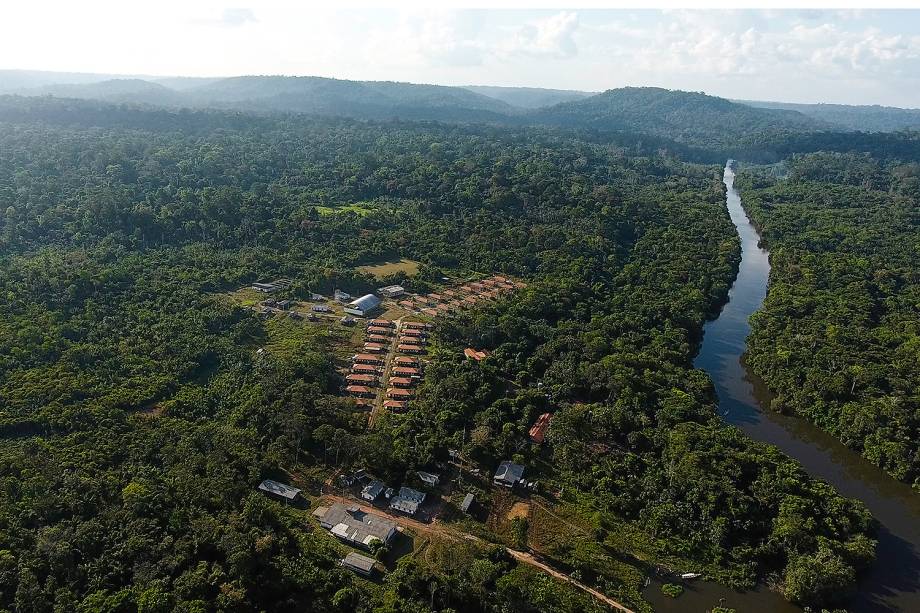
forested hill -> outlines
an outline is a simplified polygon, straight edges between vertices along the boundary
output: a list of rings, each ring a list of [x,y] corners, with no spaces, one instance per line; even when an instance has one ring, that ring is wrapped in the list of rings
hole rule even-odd
[[[730,158],[758,162],[777,162],[793,154],[823,150],[869,152],[878,156],[915,161],[920,160],[920,138],[909,132],[873,134],[848,130],[793,111],[758,108],[699,93],[649,88],[624,88],[597,94],[526,88],[452,87],[390,82],[353,81],[312,77],[252,76],[221,79],[138,78],[90,80],[92,75],[25,73],[0,70],[0,93],[42,98],[50,96],[168,108],[217,109],[276,114],[300,113],[313,115],[378,120],[434,121],[512,127],[544,126],[575,133],[581,138],[628,148],[630,142],[644,149],[653,147],[690,161],[710,163]]]
[[[798,112],[841,129],[868,132],[888,132],[906,129],[920,129],[920,109],[910,109],[872,105],[808,104],[739,100],[738,102],[758,108],[789,110]]]
[[[873,520],[861,502],[845,499],[775,448],[753,442],[717,417],[712,384],[691,362],[706,320],[726,300],[740,249],[725,207],[720,166],[694,166],[654,154],[645,156],[543,130],[227,113],[127,109],[85,101],[9,98],[0,125],[0,573],[0,609],[26,613],[61,611],[263,611],[398,612],[438,610],[576,613],[594,609],[584,593],[516,561],[504,547],[527,548],[640,613],[651,611],[640,590],[654,568],[692,569],[736,586],[768,579],[790,599],[813,607],[840,601],[874,559]],[[284,297],[303,301],[337,287],[356,294],[392,281],[423,293],[449,278],[475,279],[495,272],[527,281],[513,297],[437,319],[423,382],[407,413],[382,413],[373,425],[341,391],[362,331],[338,323],[261,315],[241,298],[255,279],[289,278]],[[392,547],[373,548],[388,572],[375,583],[350,574],[338,562],[350,549],[321,528],[310,513],[330,499],[321,484],[362,467],[393,486],[415,485],[416,470],[438,470],[445,482],[456,483],[451,448],[487,479],[465,472],[463,482],[494,521],[480,521],[459,511],[463,491],[433,491],[445,529],[477,535],[482,542],[409,527]],[[500,460],[520,460],[540,491],[514,497],[488,480]],[[264,477],[302,487],[310,506],[305,510],[266,498],[255,489]],[[419,272],[372,277],[362,265],[415,259]],[[555,413],[545,446],[527,444],[529,426],[545,410]],[[481,363],[462,357],[471,345],[491,352]],[[518,502],[533,502],[532,514],[512,515]]]
[[[595,95],[597,92],[587,92],[583,91],[520,87],[482,86],[465,86],[464,88],[480,94],[503,101],[513,106],[528,109],[534,109],[553,105],[564,102],[583,99]]]
[[[628,87],[609,91],[581,100],[563,103],[531,113],[527,118],[534,122],[560,126],[603,129],[630,129],[654,135],[665,136],[681,142],[710,147],[725,147],[735,145],[761,133],[812,132],[828,128],[827,124],[793,111],[760,109],[704,94],[647,87]]]
[[[32,88],[14,88],[8,92],[23,95],[45,95],[164,106],[293,112],[360,118],[459,121],[496,121],[515,113],[515,108],[499,100],[463,88],[390,82],[353,81],[315,77],[243,76],[203,82],[179,89],[168,87],[172,82],[168,80],[156,83],[139,79],[115,79],[91,83],[53,84]]]

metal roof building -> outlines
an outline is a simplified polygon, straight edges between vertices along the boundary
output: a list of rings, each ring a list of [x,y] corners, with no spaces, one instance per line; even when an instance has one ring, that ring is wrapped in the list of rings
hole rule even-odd
[[[418,477],[425,483],[430,486],[437,486],[440,480],[439,475],[423,471],[417,471]]]
[[[353,552],[349,552],[341,562],[342,566],[365,576],[368,576],[372,575],[375,567],[375,560],[366,556]]]
[[[327,508],[319,508],[314,514],[319,520],[321,526],[346,543],[369,549],[372,542],[377,539],[385,544],[392,538],[396,531],[396,523],[379,515],[363,512],[357,506],[347,508],[338,502]]]
[[[493,484],[511,488],[523,479],[524,466],[506,460],[501,463],[495,473],[493,479]]]
[[[399,285],[392,285],[384,287],[378,289],[378,293],[386,297],[391,298],[395,297],[400,296],[405,293],[404,287]]]
[[[367,294],[349,303],[343,310],[347,313],[363,317],[379,308],[381,304],[381,300],[376,296],[372,294]]]
[[[385,484],[377,480],[375,480],[366,485],[361,492],[361,497],[364,499],[372,502],[378,498],[386,488]]]
[[[300,495],[301,491],[300,489],[272,480],[266,479],[259,484],[258,489],[263,492],[272,496],[284,499],[288,501],[293,501]]]

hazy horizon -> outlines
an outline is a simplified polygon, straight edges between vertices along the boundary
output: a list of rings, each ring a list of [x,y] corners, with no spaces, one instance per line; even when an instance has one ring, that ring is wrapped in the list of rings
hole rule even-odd
[[[352,80],[392,81],[457,86],[529,87],[596,92],[627,86],[647,86],[703,92],[725,98],[805,103],[862,104],[920,108],[920,16],[914,11],[745,10],[523,10],[326,9],[271,1],[248,6],[220,1],[186,4],[168,1],[154,5],[122,5],[100,1],[52,7],[43,1],[7,7],[0,33],[0,55],[15,59],[6,69],[158,77],[222,77],[252,75],[314,76]],[[52,10],[58,18],[51,23],[44,17]]]
[[[100,80],[124,80],[135,79],[156,81],[161,80],[186,79],[192,80],[199,79],[226,79],[250,77],[320,78],[347,81],[358,81],[342,77],[304,74],[237,74],[222,76],[207,75],[135,74],[98,73],[89,71],[59,71],[0,67],[0,72],[17,72],[78,75],[88,77],[104,77]],[[366,79],[360,81],[381,82],[392,82],[450,87],[475,88],[527,89],[582,93],[592,95],[601,93],[608,90],[599,90],[569,89],[549,87],[512,85],[491,83],[468,83],[456,85],[440,83],[412,81],[398,81],[394,79]],[[702,92],[709,95],[740,101],[798,104],[820,104],[854,106],[875,106],[913,110],[920,110],[920,106],[916,107],[874,103],[850,103],[834,101],[796,101],[778,98],[725,97],[713,92]],[[642,88],[678,89],[650,83],[639,85],[626,85],[610,89],[619,89],[627,87]],[[60,81],[59,84],[69,84],[65,81]],[[679,91],[700,91],[685,89]]]

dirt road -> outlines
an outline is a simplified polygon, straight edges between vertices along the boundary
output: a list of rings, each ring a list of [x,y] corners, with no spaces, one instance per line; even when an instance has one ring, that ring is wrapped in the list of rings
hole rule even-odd
[[[393,335],[384,362],[384,369],[382,377],[380,379],[380,391],[374,400],[368,420],[367,428],[372,429],[380,413],[385,410],[383,404],[386,400],[386,392],[390,375],[391,369],[396,352],[400,330],[402,326],[402,318],[394,320],[395,326],[393,330]]]
[[[537,559],[529,553],[505,547],[506,551],[519,562],[532,566],[556,578],[564,581],[591,595],[596,599],[623,613],[635,613],[611,598]],[[471,534],[457,530],[435,521],[427,523],[403,516],[386,515],[402,527],[407,527],[424,534],[433,534],[487,544],[484,540]],[[332,502],[338,502],[350,506],[356,506],[366,513],[382,514],[381,510],[361,503],[353,499],[330,494],[325,494],[322,499]]]
[[[600,592],[574,579],[570,576],[554,569],[546,564],[536,559],[532,554],[508,548],[506,548],[509,554],[517,560],[535,567],[561,580],[565,581],[590,594],[595,598],[624,613],[634,613],[634,612]]]

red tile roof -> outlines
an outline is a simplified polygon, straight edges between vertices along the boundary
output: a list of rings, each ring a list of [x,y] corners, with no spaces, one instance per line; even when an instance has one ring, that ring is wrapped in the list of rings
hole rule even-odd
[[[373,395],[376,393],[369,388],[365,386],[357,385],[350,385],[345,388],[346,393],[357,395]]]
[[[544,443],[546,433],[549,428],[552,418],[552,414],[548,413],[541,414],[529,431],[529,435],[532,441],[538,444]]]
[[[485,351],[481,351],[470,348],[466,348],[464,351],[464,355],[468,358],[473,360],[480,361],[488,357],[489,353]]]

